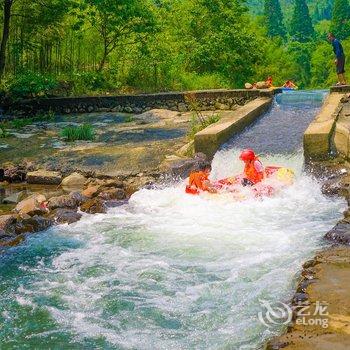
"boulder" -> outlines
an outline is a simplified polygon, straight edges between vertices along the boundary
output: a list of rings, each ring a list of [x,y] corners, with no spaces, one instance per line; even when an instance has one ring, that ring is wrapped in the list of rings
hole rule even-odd
[[[43,217],[44,216],[35,215],[35,216],[27,218],[19,218],[15,224],[14,224],[12,229],[13,229],[15,234],[18,235],[25,233],[31,233],[43,231],[49,228],[53,223],[52,219]]]
[[[93,198],[95,199],[91,199],[82,204],[80,208],[81,210],[82,211],[91,214],[102,213],[106,213],[107,209],[107,207],[104,202],[101,198]]]
[[[66,224],[64,223],[70,224],[74,223],[78,221],[79,221],[82,216],[83,215],[79,213],[75,210],[62,208],[58,208],[51,213],[50,216],[56,223],[61,224]]]
[[[17,218],[17,216],[15,215],[4,215],[0,216],[0,230],[6,232],[9,227],[14,223],[16,222]]]
[[[245,89],[249,89],[247,90],[253,89],[253,85],[250,83],[246,83],[245,85]]]
[[[176,159],[175,158],[173,162],[169,162],[167,172],[172,176],[177,177],[184,178],[188,177],[191,172],[199,169],[199,164],[207,159],[206,155],[202,153],[196,153],[194,157],[192,158],[188,158]]]
[[[75,172],[66,177],[62,180],[61,185],[65,187],[76,188],[81,188],[83,187],[85,182],[86,182],[86,178],[82,174]]]
[[[9,196],[5,198],[4,198],[2,202],[5,204],[16,204],[18,203],[25,198],[26,194],[27,195],[25,191],[21,191],[21,192],[14,193]]]
[[[78,192],[73,192],[67,195],[63,195],[50,198],[48,202],[48,207],[51,211],[52,210],[59,208],[72,208],[74,209],[79,207],[79,206],[86,198],[83,196]]]
[[[155,180],[152,176],[144,176],[140,177],[132,177],[126,180],[126,192],[129,196],[142,188],[153,186],[152,185],[154,184]]]
[[[26,169],[22,166],[13,166],[11,165],[6,168],[0,169],[0,181],[6,181],[10,183],[17,183],[25,181],[26,177]]]
[[[259,81],[261,82],[257,82],[256,85],[257,89],[267,89],[269,88],[268,84],[264,81]]]
[[[327,240],[341,244],[350,245],[350,220],[346,219],[341,221],[336,225],[336,226],[325,235],[325,237]]]
[[[58,185],[60,184],[62,180],[62,176],[59,172],[42,170],[37,170],[39,171],[28,172],[27,175],[27,182],[31,184],[43,184],[54,185]]]
[[[47,212],[46,199],[47,198],[43,195],[39,194],[33,194],[25,199],[18,203],[14,210],[16,212],[20,214],[24,214],[33,215]]]
[[[38,232],[45,230],[50,227],[53,223],[51,219],[36,215],[32,217],[25,215],[23,217],[19,216],[12,215],[12,217],[8,218],[4,228],[0,228],[8,237],[19,235],[26,233]]]
[[[99,192],[100,186],[90,186],[86,188],[82,193],[82,195],[88,198],[92,198],[98,194]]]
[[[101,198],[104,200],[122,200],[126,198],[126,193],[123,189],[119,188],[113,188],[103,191],[99,194],[99,198]]]

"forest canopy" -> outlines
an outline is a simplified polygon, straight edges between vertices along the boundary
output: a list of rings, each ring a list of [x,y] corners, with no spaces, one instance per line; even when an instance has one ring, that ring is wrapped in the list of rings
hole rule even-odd
[[[272,75],[277,86],[285,81],[292,78],[301,88],[325,88],[336,81],[334,69],[332,47],[326,40],[326,34],[330,29],[342,40],[346,54],[350,48],[350,8],[347,0],[141,0],[1,0],[1,28],[0,67],[1,89],[17,97],[63,94],[69,95],[130,92],[141,92],[219,88],[242,88],[246,82],[263,80]]]

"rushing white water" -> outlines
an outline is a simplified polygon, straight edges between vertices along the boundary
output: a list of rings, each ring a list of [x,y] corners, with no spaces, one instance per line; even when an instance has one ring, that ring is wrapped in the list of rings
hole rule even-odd
[[[31,237],[26,244],[15,249],[12,256],[0,262],[0,267],[4,273],[0,291],[2,295],[0,322],[5,325],[2,331],[2,342],[7,345],[27,343],[33,347],[43,343],[50,348],[147,349],[257,349],[270,336],[281,330],[279,326],[269,329],[259,322],[257,315],[261,308],[259,300],[288,301],[292,295],[296,276],[303,262],[321,246],[321,237],[339,219],[345,203],[338,199],[330,199],[323,196],[317,183],[302,173],[303,158],[300,152],[289,156],[274,155],[261,157],[264,164],[275,164],[287,166],[295,170],[297,177],[296,183],[272,198],[237,202],[230,196],[189,196],[184,193],[184,182],[165,188],[142,190],[134,194],[127,204],[110,210],[106,215],[85,215],[81,221],[73,225],[55,228],[42,235]],[[238,159],[239,149],[224,149],[214,157],[212,178],[220,178],[240,172],[243,166]]]

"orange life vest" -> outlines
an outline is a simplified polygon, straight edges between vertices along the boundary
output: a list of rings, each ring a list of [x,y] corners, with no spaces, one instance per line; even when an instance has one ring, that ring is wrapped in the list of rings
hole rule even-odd
[[[201,172],[194,172],[190,174],[189,180],[189,184],[186,188],[186,193],[191,194],[198,194],[200,190],[204,191],[208,189],[206,187],[204,183],[204,182],[208,180],[208,176],[209,175],[204,172],[200,171]]]
[[[255,161],[259,161],[260,160],[256,157],[255,159],[249,162],[245,165],[244,174],[245,178],[246,178],[254,184],[256,184],[262,181],[264,177],[264,173],[262,172],[258,172],[255,167]]]

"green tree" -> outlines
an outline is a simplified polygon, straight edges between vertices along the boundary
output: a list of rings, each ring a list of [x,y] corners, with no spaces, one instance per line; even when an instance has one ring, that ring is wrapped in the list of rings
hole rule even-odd
[[[314,36],[314,30],[309,12],[309,10],[305,0],[295,0],[294,9],[290,29],[290,33],[293,39],[300,42],[307,42],[312,40]]]
[[[10,25],[11,13],[13,2],[13,0],[4,0],[3,3],[3,17],[2,36],[0,48],[0,79],[1,79],[4,73],[6,62],[6,50],[9,37],[10,33]]]
[[[340,39],[344,39],[350,36],[350,9],[348,0],[335,0],[332,15],[331,27],[331,31]]]
[[[218,74],[222,76],[234,86],[240,86],[253,75],[255,63],[259,62],[260,54],[260,46],[255,34],[251,31],[249,18],[246,14],[246,9],[241,0],[196,0],[192,4],[190,27],[188,28],[191,38],[190,40],[189,55],[190,68],[201,74],[209,73]]]
[[[141,40],[143,36],[149,34],[154,28],[155,24],[153,14],[151,10],[151,5],[148,1],[130,0],[84,0],[88,6],[85,10],[90,23],[97,31],[102,39],[103,49],[103,53],[99,65],[100,72],[105,66],[108,57],[121,43],[125,46],[136,43]]]
[[[271,37],[279,36],[283,38],[287,37],[286,36],[286,29],[283,22],[283,16],[279,0],[265,0],[264,13],[265,16],[267,21],[267,25],[268,35]]]

